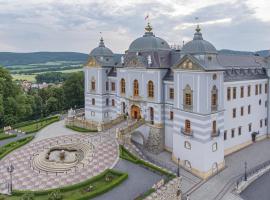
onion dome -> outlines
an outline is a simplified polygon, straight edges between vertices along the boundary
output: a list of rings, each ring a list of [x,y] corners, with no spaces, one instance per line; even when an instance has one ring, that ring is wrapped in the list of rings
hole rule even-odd
[[[102,37],[101,38],[99,44],[99,46],[95,48],[90,52],[90,56],[105,56],[103,57],[109,56],[113,56],[113,53],[109,48],[105,47],[104,41]]]
[[[203,39],[200,27],[199,28],[199,24],[196,29],[196,31],[194,35],[193,40],[185,44],[182,49],[182,54],[200,54],[198,55],[207,54],[217,54],[217,51],[215,47],[209,42]]]
[[[149,51],[155,50],[153,51],[160,50],[170,50],[170,47],[166,41],[160,38],[155,36],[152,31],[152,28],[149,22],[145,28],[145,33],[143,36],[136,39],[130,44],[128,52],[132,52],[147,51],[151,50]]]

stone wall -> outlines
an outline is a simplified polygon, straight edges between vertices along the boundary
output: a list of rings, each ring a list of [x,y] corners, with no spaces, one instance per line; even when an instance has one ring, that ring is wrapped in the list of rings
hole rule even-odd
[[[157,126],[153,126],[151,125],[148,138],[146,144],[146,148],[151,152],[157,154],[163,151],[164,150],[165,142],[165,137],[164,128],[163,126],[159,127]]]
[[[153,193],[149,195],[149,196],[144,199],[146,200],[181,200],[182,194],[178,192],[181,180],[181,177],[176,177],[163,186],[162,186]]]

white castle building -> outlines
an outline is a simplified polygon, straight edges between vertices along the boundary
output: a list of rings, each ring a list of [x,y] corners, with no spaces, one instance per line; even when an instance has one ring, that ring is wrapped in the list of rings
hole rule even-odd
[[[131,43],[128,50],[123,54],[114,54],[110,49],[106,47],[102,38],[98,47],[92,50],[87,63],[84,68],[85,78],[85,116],[86,120],[102,123],[107,122],[122,114],[126,114],[133,119],[145,119],[146,123],[134,132],[134,140],[140,143],[153,152],[157,153],[166,150],[172,153],[172,159],[177,163],[178,157],[183,166],[204,179],[225,167],[224,157],[258,140],[266,138],[269,132],[269,90],[270,58],[253,55],[230,55],[220,54],[212,44],[202,38],[201,27],[197,26],[193,40],[185,44],[181,50],[172,49],[166,41],[154,35],[152,28],[148,22],[143,36],[138,38]]]

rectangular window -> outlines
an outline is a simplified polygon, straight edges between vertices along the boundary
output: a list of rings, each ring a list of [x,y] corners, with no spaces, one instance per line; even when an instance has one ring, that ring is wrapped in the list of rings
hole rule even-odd
[[[233,89],[233,99],[236,99],[237,89],[235,86]]]
[[[92,105],[95,105],[95,99],[93,97],[92,101]]]
[[[115,91],[115,82],[111,82],[111,91]]]
[[[174,99],[174,88],[170,88],[169,91],[169,97],[170,99]]]
[[[268,92],[268,84],[266,82],[265,87],[265,94],[269,93]]]
[[[255,87],[255,95],[258,95],[258,84],[256,84]]]
[[[265,120],[265,126],[267,126],[267,117]]]
[[[224,140],[227,140],[227,130],[225,130],[224,133]]]
[[[263,120],[261,118],[260,123],[260,128],[262,128],[263,124]]]
[[[244,87],[242,85],[241,90],[241,92],[240,97],[243,98],[244,96]]]
[[[248,89],[248,96],[251,96],[251,86],[249,84]]]
[[[231,88],[229,86],[227,89],[227,100],[230,101],[231,97]]]
[[[248,126],[248,129],[250,133],[252,130],[252,125],[251,122]]]
[[[116,100],[112,99],[112,104],[113,108],[115,105],[115,101]]]
[[[265,101],[265,107],[269,106],[268,105],[268,101]]]
[[[252,113],[251,112],[251,105],[248,105],[248,114]]]
[[[92,85],[91,89],[94,90],[95,90],[95,81],[92,81],[92,82],[91,86]]]
[[[170,111],[170,120],[173,120],[174,116],[174,115],[173,111]]]
[[[110,90],[109,89],[109,84],[107,80],[106,82],[106,91]]]
[[[240,127],[242,126],[238,127],[238,135],[241,135],[242,133],[242,127]]]
[[[245,115],[244,114],[244,107],[241,107],[241,116]]]
[[[259,87],[259,93],[262,94],[262,84],[260,84]]]
[[[106,106],[109,106],[109,100],[110,99],[106,98]]]
[[[232,113],[234,119],[236,116],[236,108],[233,109],[233,115]]]
[[[235,129],[231,129],[231,138],[234,138],[235,133]]]

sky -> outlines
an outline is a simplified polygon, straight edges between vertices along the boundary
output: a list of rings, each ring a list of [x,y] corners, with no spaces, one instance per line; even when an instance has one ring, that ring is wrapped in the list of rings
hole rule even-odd
[[[106,46],[116,53],[122,53],[127,50],[131,42],[137,38],[143,35],[146,23],[145,16],[149,14],[149,21],[153,27],[153,31],[155,35],[164,39],[171,45],[181,45],[183,41],[187,42],[192,39],[195,30],[196,24],[200,24],[204,39],[209,41],[218,49],[227,49],[251,51],[255,51],[265,49],[270,49],[270,0],[0,0],[0,51],[19,52],[50,51],[67,51],[88,53],[97,46],[101,35],[103,36]]]

